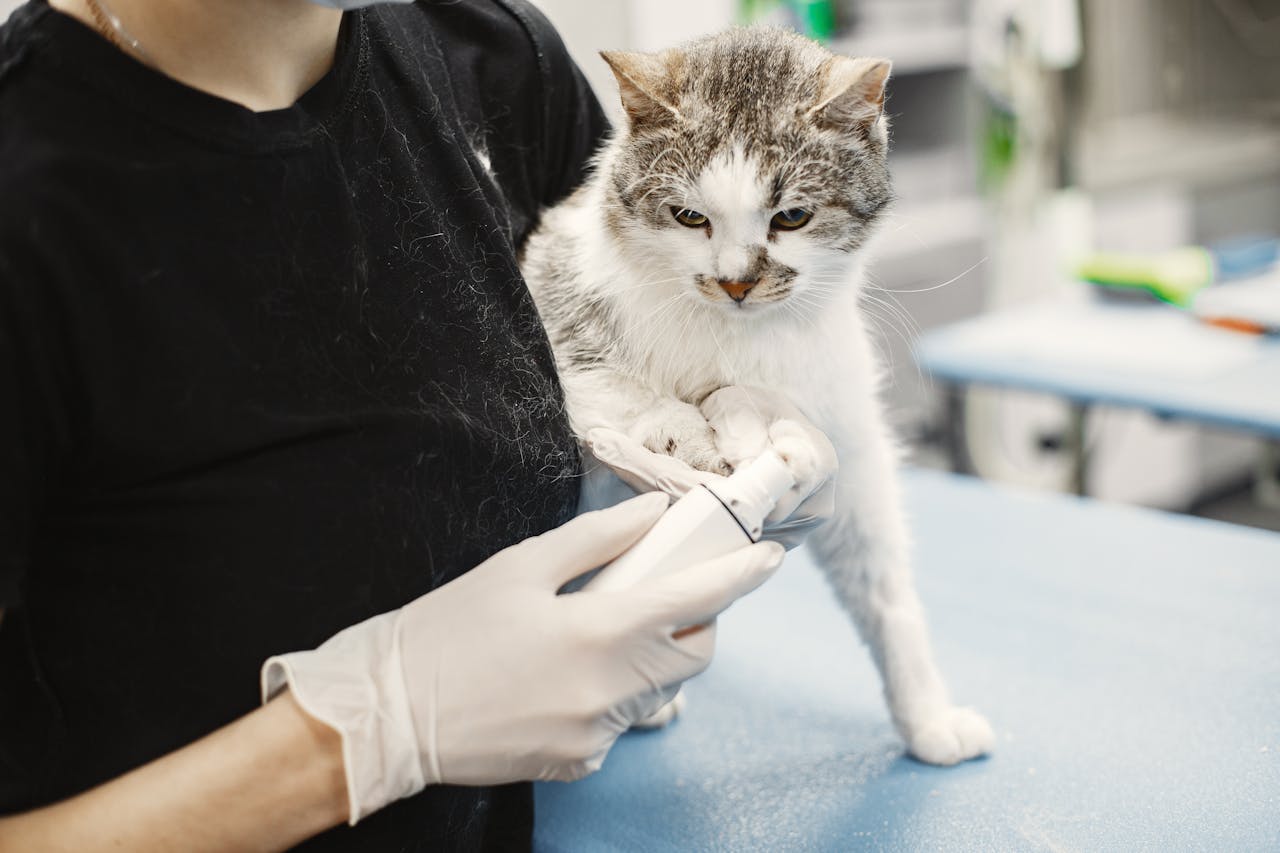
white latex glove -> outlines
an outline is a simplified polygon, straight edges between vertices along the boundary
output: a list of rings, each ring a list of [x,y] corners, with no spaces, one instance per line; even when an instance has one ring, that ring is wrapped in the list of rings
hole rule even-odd
[[[462,576],[401,608],[341,631],[317,649],[272,657],[262,667],[264,702],[287,686],[305,711],[340,732],[342,740],[352,823],[389,803],[437,783],[476,785],[526,780],[574,780],[598,769],[618,735],[669,700],[677,685],[707,667],[714,647],[714,630],[676,631],[709,622],[733,601],[762,583],[780,563],[784,551],[775,545],[755,544],[719,559],[651,579],[625,590],[556,595],[564,583],[615,558],[643,535],[667,506],[666,496],[646,495],[608,510],[583,515],[557,529],[507,548]]]
[[[717,450],[735,468],[758,457],[768,447],[776,451],[789,466],[797,485],[782,498],[767,518],[763,537],[792,549],[802,543],[808,533],[832,517],[835,506],[834,475],[838,467],[835,449],[827,438],[782,393],[748,386],[726,386],[711,394],[699,408],[715,431]],[[722,479],[720,475],[698,470],[671,456],[654,452],[619,431],[593,428],[587,438],[588,451],[613,473],[589,470],[584,481],[581,508],[587,510],[610,505],[637,492],[661,491],[676,499],[695,486]]]

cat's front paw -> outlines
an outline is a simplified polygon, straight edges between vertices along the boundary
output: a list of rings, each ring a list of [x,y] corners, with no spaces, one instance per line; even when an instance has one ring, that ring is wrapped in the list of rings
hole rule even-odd
[[[781,500],[772,518],[780,520],[790,515],[798,503],[830,483],[838,465],[835,449],[831,442],[781,391],[740,385],[731,385],[717,389],[702,402],[700,410],[714,430],[718,448],[731,465],[738,466],[757,458],[770,448],[782,458],[795,481],[790,500]],[[834,506],[834,492],[827,502]],[[832,509],[827,509],[824,514],[829,517]]]
[[[699,470],[727,476],[733,472],[733,468],[721,453],[716,444],[715,433],[697,408],[681,403],[665,409],[651,417],[641,430],[641,440],[645,447],[653,452],[672,456]]]
[[[771,447],[783,459],[796,482],[795,491],[802,495],[813,494],[825,482],[829,481],[837,467],[835,452],[830,442],[808,423],[792,418],[781,418],[769,425],[768,432]]]
[[[995,740],[994,733],[988,721],[976,711],[970,708],[953,706],[945,709],[914,726],[907,733],[908,749],[915,758],[926,763],[938,765],[951,765],[989,753],[993,749]]]

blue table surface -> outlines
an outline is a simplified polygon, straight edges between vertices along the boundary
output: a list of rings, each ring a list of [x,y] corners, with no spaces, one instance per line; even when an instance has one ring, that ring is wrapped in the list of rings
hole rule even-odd
[[[689,709],[665,731],[626,733],[598,774],[574,784],[538,784],[536,846],[539,851],[1034,850],[1280,850],[1280,534],[1062,496],[1022,493],[936,472],[908,472],[906,489],[917,542],[917,576],[940,662],[958,701],[982,708],[998,731],[994,755],[950,769],[926,766],[907,757],[888,720],[870,659],[803,550],[792,553],[776,577],[721,617],[717,657],[708,671],[687,685]]]
[[[1080,402],[1142,408],[1167,417],[1177,417],[1280,439],[1280,337],[1261,338],[1209,328],[1165,305],[1066,304],[1059,306],[1042,304],[985,315],[924,333],[917,342],[914,353],[921,368],[936,378],[958,383],[1001,386],[1051,394]],[[1220,370],[1179,376],[1177,370],[1151,369],[1160,361],[1161,353],[1135,352],[1132,361],[1125,359],[1125,339],[1115,340],[1127,321],[1131,321],[1133,350],[1157,345],[1172,350],[1168,359],[1184,361],[1200,346],[1208,345],[1218,354],[1233,342],[1251,351],[1250,357]],[[1101,346],[1101,355],[1082,360],[1079,350],[1057,351],[1051,342],[1042,347],[1029,347],[1017,332],[1018,318],[1043,325],[1047,314],[1056,314],[1061,325],[1056,330],[1086,341],[1092,334]],[[1168,334],[1171,314],[1185,321],[1185,335]],[[1153,325],[1158,333],[1153,339],[1149,334]]]

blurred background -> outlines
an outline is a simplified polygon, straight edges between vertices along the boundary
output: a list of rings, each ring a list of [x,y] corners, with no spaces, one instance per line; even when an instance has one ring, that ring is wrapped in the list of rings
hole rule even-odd
[[[890,57],[894,64],[886,108],[892,119],[892,171],[900,199],[876,243],[866,309],[876,320],[882,350],[892,369],[886,397],[914,464],[954,468],[997,480],[1213,517],[1280,530],[1280,281],[1274,264],[1280,224],[1280,0],[625,0],[536,0],[559,29],[608,110],[618,117],[615,80],[595,52],[601,49],[659,50],[733,24],[767,20],[793,27],[842,54]]]
[[[996,480],[1191,513],[1280,530],[1280,277],[1274,264],[1280,224],[1280,0],[535,0],[555,23],[607,109],[619,117],[615,82],[597,52],[602,49],[659,50],[726,26],[764,20],[794,27],[841,54],[885,56],[895,63],[886,107],[892,121],[892,168],[899,199],[875,243],[866,304],[891,373],[886,389],[890,412],[914,464],[953,468]],[[0,19],[19,3],[0,0]]]

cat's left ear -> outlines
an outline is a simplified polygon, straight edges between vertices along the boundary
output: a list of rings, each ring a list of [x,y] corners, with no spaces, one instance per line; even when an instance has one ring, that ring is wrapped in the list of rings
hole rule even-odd
[[[817,103],[807,112],[818,124],[867,136],[882,116],[886,84],[891,70],[891,63],[888,59],[870,58],[833,57],[824,65]]]
[[[603,51],[599,54],[610,67],[617,79],[621,101],[628,116],[632,132],[664,126],[675,122],[680,117],[675,102],[676,78],[683,58],[675,50],[656,54]]]

